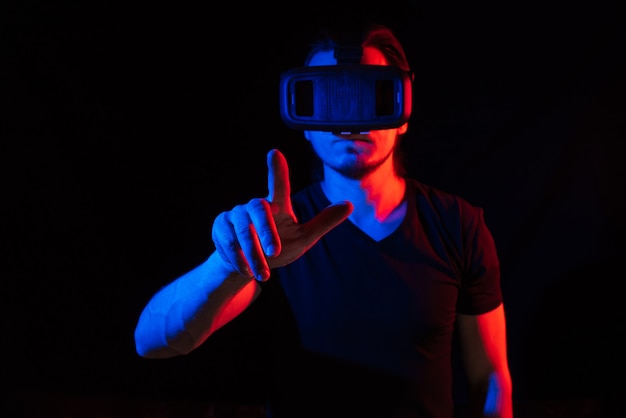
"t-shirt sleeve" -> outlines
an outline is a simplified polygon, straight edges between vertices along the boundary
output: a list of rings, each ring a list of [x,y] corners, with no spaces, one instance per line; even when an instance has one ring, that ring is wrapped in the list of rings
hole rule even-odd
[[[484,220],[484,211],[480,208],[467,205],[462,206],[463,230],[463,256],[465,260],[457,308],[459,313],[476,315],[488,312],[499,306],[502,302],[502,295],[500,283],[500,267],[494,239]]]

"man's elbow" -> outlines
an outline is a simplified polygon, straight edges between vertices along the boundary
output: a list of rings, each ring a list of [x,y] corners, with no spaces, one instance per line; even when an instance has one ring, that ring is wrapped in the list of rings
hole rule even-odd
[[[154,335],[143,332],[139,326],[135,331],[134,335],[135,345],[135,350],[139,356],[148,359],[165,359],[187,354],[194,350],[197,346],[198,342],[192,335],[187,332],[180,333],[174,338],[167,338],[157,339]]]
[[[134,336],[135,348],[136,352],[140,357],[148,359],[155,359],[170,358],[180,354],[166,344],[159,344],[155,343],[154,339],[142,333],[139,327],[135,329]]]

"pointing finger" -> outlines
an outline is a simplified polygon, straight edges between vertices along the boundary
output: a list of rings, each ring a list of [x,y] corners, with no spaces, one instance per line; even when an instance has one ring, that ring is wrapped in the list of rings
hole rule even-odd
[[[291,213],[292,212],[290,197],[291,189],[290,191],[289,170],[287,162],[283,154],[278,149],[273,149],[268,152],[267,156],[269,201],[277,205],[279,211]]]

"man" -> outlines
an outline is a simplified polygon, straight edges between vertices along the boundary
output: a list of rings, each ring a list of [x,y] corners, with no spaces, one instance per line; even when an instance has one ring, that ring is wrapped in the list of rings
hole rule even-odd
[[[512,417],[512,385],[507,361],[505,319],[500,283],[499,265],[493,240],[483,220],[483,212],[460,198],[405,177],[398,148],[409,122],[398,127],[359,133],[335,133],[311,130],[303,132],[321,163],[322,178],[292,195],[286,158],[276,149],[268,152],[269,197],[257,198],[218,215],[211,231],[216,250],[202,263],[158,291],[143,310],[135,330],[136,351],[145,358],[165,358],[187,354],[203,344],[212,334],[248,309],[252,309],[266,338],[258,347],[249,347],[250,354],[267,364],[267,392],[267,417],[451,417],[455,414],[452,392],[452,349],[457,334],[470,394],[480,405],[477,416]],[[408,68],[404,50],[389,28],[373,24],[363,38],[361,64]],[[310,50],[307,66],[336,65],[335,44],[329,39]]]

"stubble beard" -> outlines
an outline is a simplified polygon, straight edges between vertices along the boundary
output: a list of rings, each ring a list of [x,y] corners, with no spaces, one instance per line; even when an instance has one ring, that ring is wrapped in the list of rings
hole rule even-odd
[[[330,166],[330,168],[344,177],[351,180],[360,180],[376,170],[392,156],[394,150],[391,150],[388,154],[379,160],[368,163],[364,163],[357,159],[355,163],[349,163],[341,165]]]

